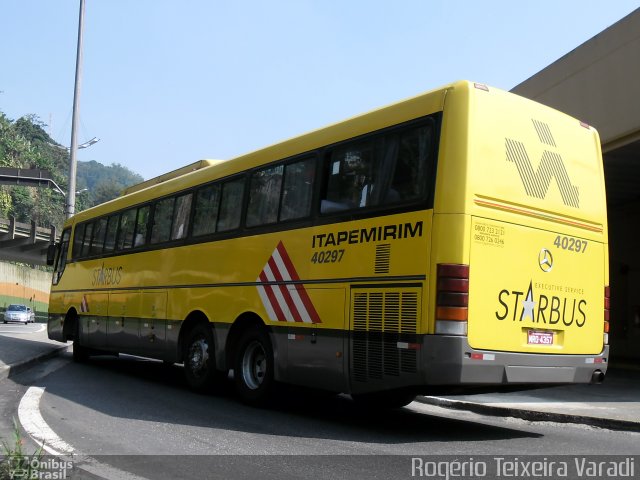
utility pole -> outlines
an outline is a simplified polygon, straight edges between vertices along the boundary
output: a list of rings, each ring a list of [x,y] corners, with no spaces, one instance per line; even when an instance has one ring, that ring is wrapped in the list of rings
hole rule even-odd
[[[80,0],[77,49],[75,79],[73,107],[71,140],[70,151],[69,174],[67,194],[66,217],[67,219],[74,215],[75,211],[75,201],[77,166],[77,152],[78,148],[77,141],[77,131],[79,120],[79,107],[82,70],[83,34],[83,27],[85,0]]]

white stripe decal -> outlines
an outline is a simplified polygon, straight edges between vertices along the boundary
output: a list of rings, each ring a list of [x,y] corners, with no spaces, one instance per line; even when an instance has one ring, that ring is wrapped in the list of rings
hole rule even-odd
[[[295,285],[288,285],[287,288],[291,296],[297,310],[304,323],[312,323],[311,318],[301,298]],[[291,281],[292,278],[283,261],[277,248],[271,256],[274,260],[282,278],[286,281]]]
[[[265,286],[259,285],[257,287],[259,295],[264,306],[271,321],[277,321],[278,319],[265,290]],[[256,282],[262,282],[259,277]],[[270,286],[266,288],[271,288]]]
[[[286,322],[296,322],[278,285],[271,285],[264,288],[270,288],[276,299],[280,308],[285,316]],[[275,282],[276,280],[274,275],[268,263],[263,270],[269,282]]]

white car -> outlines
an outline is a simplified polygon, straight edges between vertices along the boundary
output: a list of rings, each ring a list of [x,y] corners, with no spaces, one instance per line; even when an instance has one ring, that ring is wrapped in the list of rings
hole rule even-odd
[[[30,309],[24,305],[20,304],[10,304],[7,308],[4,313],[3,323],[13,322],[17,322],[26,324],[32,321],[32,313]]]

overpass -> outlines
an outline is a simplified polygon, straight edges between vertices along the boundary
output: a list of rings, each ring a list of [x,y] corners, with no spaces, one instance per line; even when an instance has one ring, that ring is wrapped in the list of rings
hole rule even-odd
[[[4,219],[0,218],[0,261],[4,261],[21,262],[34,265],[46,265],[46,258],[48,245],[57,241],[56,227],[47,228],[37,227],[33,220],[30,224],[18,223],[13,217],[9,219]]]

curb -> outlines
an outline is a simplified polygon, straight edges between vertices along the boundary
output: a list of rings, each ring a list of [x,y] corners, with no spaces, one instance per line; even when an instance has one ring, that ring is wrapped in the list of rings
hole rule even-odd
[[[27,370],[36,364],[57,356],[61,354],[63,350],[67,349],[69,345],[54,346],[50,351],[45,352],[23,361],[17,362],[17,363],[0,367],[0,380],[12,377]]]
[[[504,407],[438,397],[417,396],[416,401],[422,403],[455,410],[464,410],[479,414],[495,416],[506,416],[531,421],[546,421],[558,423],[572,423],[613,430],[640,432],[640,423],[626,420],[613,419],[551,412],[545,412],[508,407]]]

